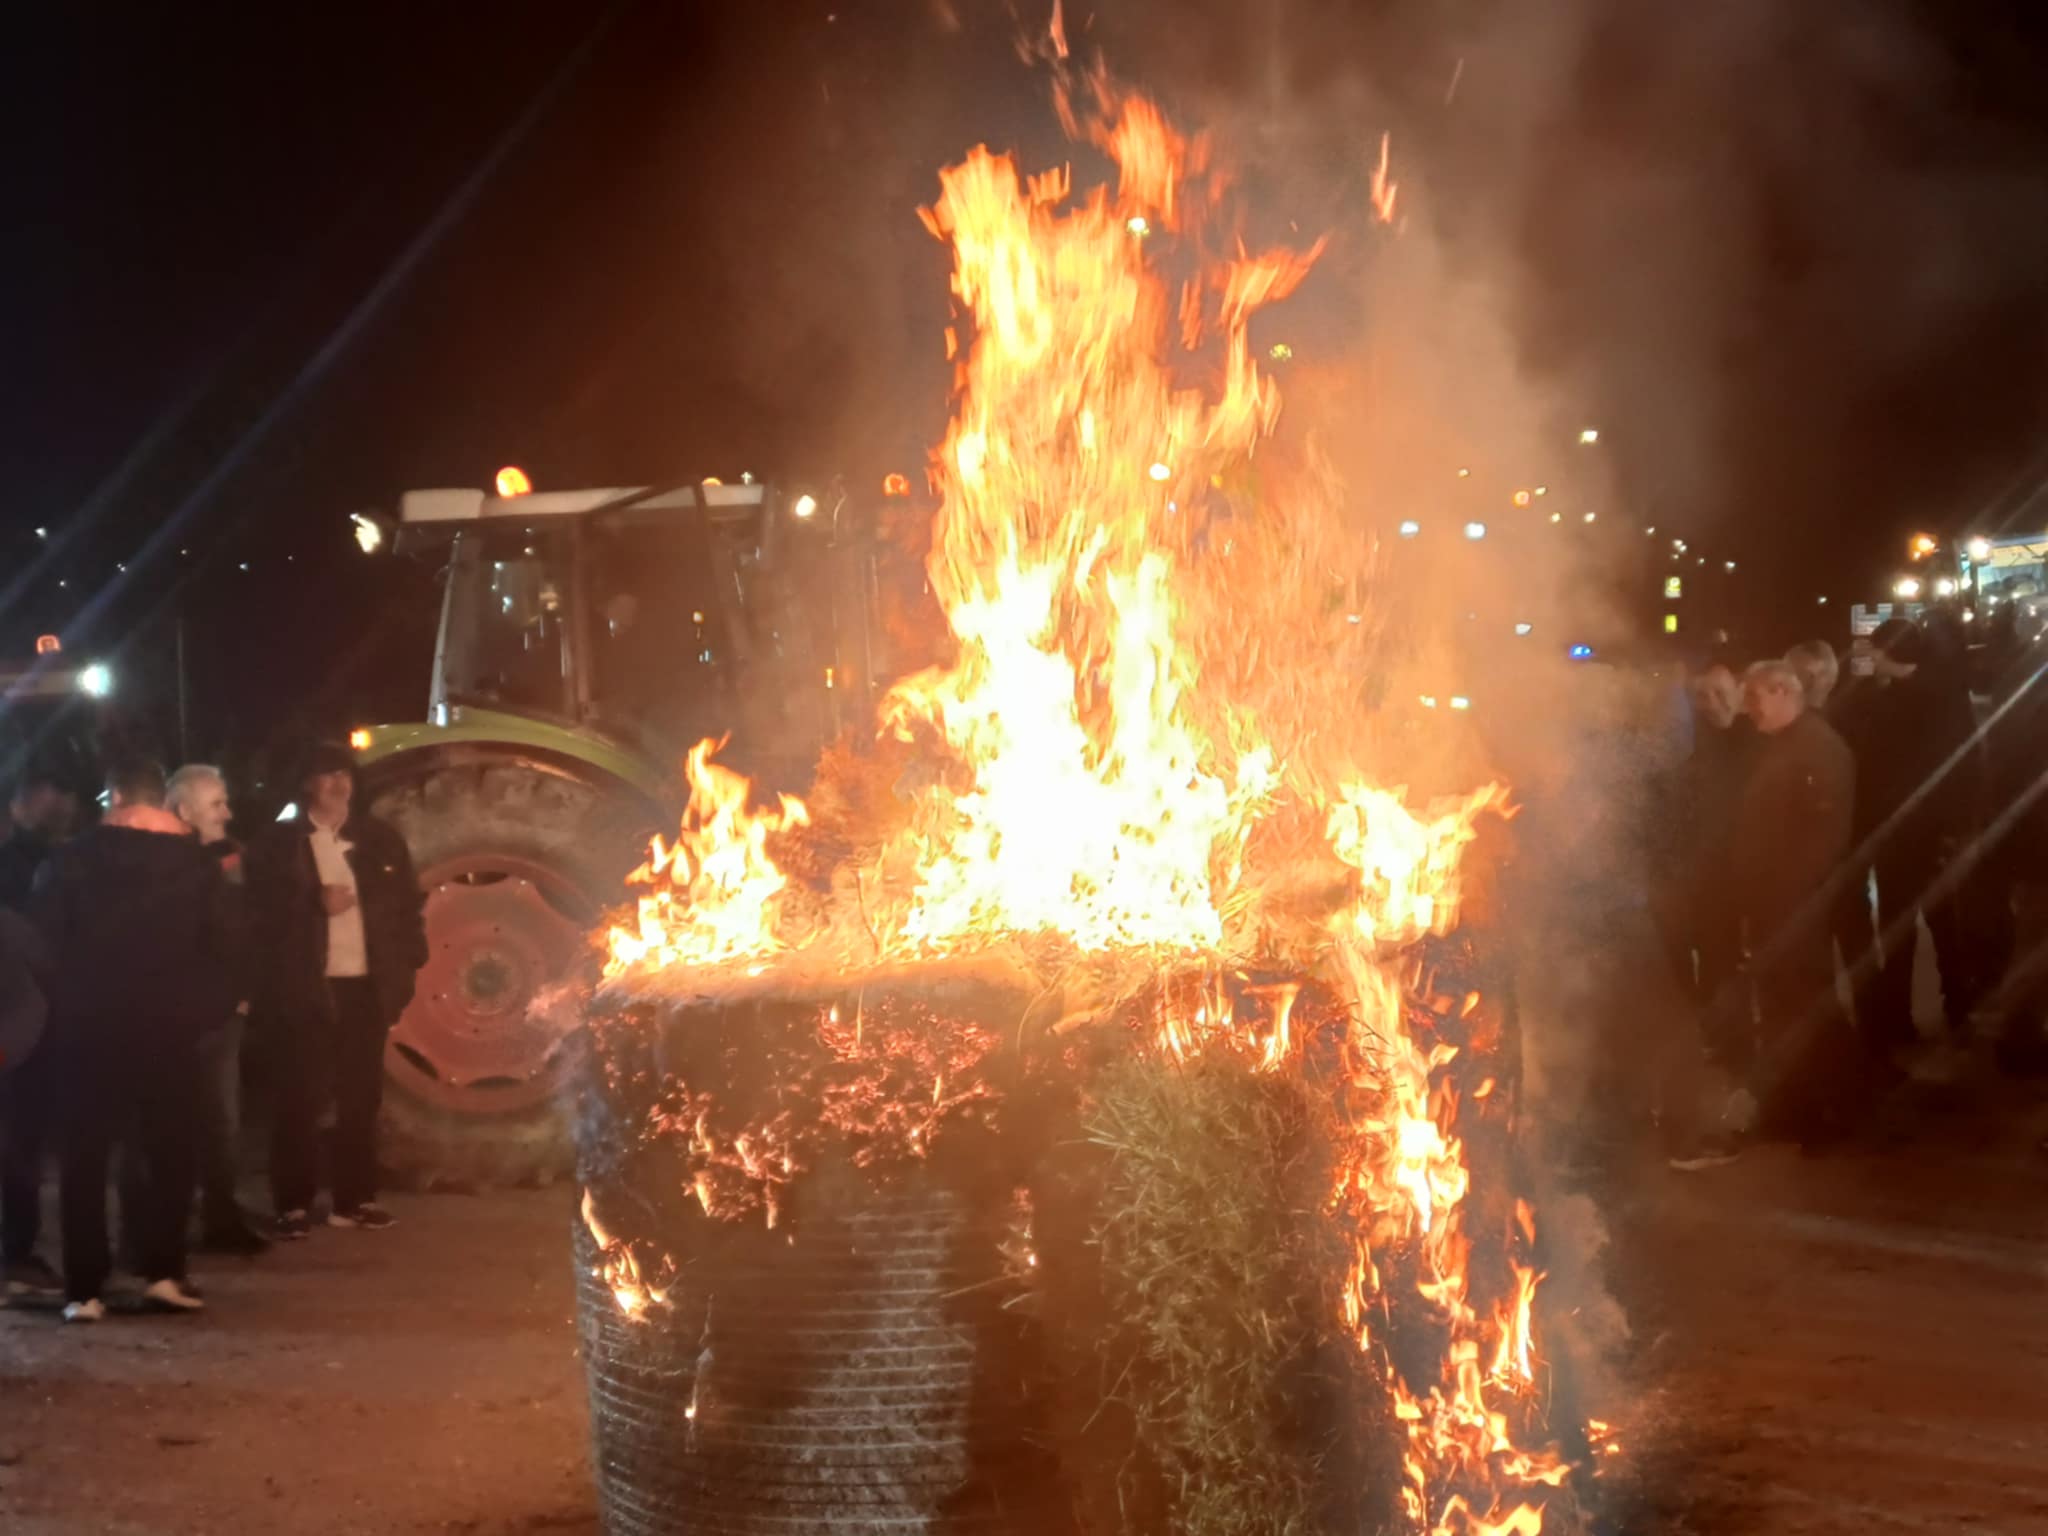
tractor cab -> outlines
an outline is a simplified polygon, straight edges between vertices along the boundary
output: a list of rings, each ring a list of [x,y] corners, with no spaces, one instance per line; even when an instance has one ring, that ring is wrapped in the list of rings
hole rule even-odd
[[[705,484],[489,496],[478,490],[418,490],[403,497],[394,541],[399,553],[428,551],[444,561],[445,587],[428,711],[430,725],[445,729],[465,718],[509,716],[602,739],[635,757],[673,766],[700,738],[731,735],[735,760],[765,779],[800,780],[823,744],[866,703],[874,671],[866,594],[872,583],[866,528],[844,497],[785,496],[769,486]]]

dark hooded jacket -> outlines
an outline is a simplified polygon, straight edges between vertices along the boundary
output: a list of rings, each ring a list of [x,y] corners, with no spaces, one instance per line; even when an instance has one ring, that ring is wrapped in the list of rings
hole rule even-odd
[[[223,974],[230,963],[233,945],[226,890],[219,867],[176,818],[161,810],[141,809],[116,813],[53,852],[39,875],[30,913],[48,952],[47,993],[57,1043],[75,1040],[94,1046],[131,1038],[140,1043],[179,1037],[192,1039],[216,1021]]]
[[[248,852],[247,885],[251,935],[260,964],[256,1003],[265,1016],[291,1020],[327,1014],[332,1004],[325,974],[330,921],[321,900],[321,882],[310,841],[313,824],[302,813],[271,828]],[[356,881],[366,944],[368,970],[386,1026],[396,1021],[413,997],[418,972],[428,958],[423,916],[423,897],[405,841],[393,827],[371,815],[354,812],[340,831]]]

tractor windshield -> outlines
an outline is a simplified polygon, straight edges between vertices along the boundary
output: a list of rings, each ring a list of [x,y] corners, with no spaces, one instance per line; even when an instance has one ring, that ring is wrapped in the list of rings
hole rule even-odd
[[[508,529],[464,534],[457,542],[449,576],[452,588],[442,643],[442,674],[449,699],[520,711],[562,715],[574,712],[567,681],[571,548],[567,532]]]
[[[714,547],[715,536],[700,519],[667,516],[658,521],[598,518],[588,530],[585,548],[590,617],[593,705],[601,720],[636,733],[665,757],[677,756],[695,741],[733,728],[731,615],[738,594],[720,591],[721,550]]]

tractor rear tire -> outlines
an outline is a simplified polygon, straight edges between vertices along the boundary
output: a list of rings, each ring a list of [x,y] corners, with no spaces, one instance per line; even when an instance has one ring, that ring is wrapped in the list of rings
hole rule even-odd
[[[379,1161],[397,1187],[459,1191],[546,1184],[572,1167],[573,1153],[566,1113],[574,1021],[560,1007],[535,1011],[534,1002],[583,978],[591,952],[589,935],[603,913],[625,901],[625,877],[642,859],[659,819],[654,807],[627,791],[612,789],[544,761],[507,757],[387,765],[368,785],[369,808],[405,836],[425,892],[429,955],[416,997],[388,1038]]]

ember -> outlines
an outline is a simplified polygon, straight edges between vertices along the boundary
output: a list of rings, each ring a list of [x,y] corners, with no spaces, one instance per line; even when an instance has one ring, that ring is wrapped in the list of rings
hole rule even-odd
[[[1460,911],[1462,854],[1509,799],[1497,784],[1420,809],[1371,778],[1370,730],[1338,665],[1371,575],[1342,529],[1329,476],[1277,466],[1261,481],[1281,401],[1250,347],[1250,319],[1305,279],[1316,252],[1208,253],[1204,234],[1227,210],[1206,144],[1180,136],[1148,102],[1096,78],[1061,104],[1070,125],[1114,158],[1119,184],[1075,197],[1065,170],[1023,179],[1009,159],[978,150],[946,172],[926,225],[954,250],[954,298],[974,323],[956,363],[957,408],[932,470],[940,498],[928,575],[956,642],[952,661],[897,683],[880,720],[886,749],[925,767],[894,824],[859,828],[858,849],[822,882],[793,882],[786,873],[810,828],[803,803],[752,808],[747,785],[700,745],[687,764],[693,794],[683,831],[640,871],[637,913],[610,933],[611,995],[699,1009],[772,994],[787,1003],[701,1030],[724,1040],[661,1099],[650,1128],[687,1150],[685,1180],[706,1217],[782,1219],[793,1183],[825,1160],[873,1170],[924,1159],[968,1122],[1016,1135],[1018,1085],[1053,1080],[1102,1125],[1101,1063],[1144,1075],[1233,1062],[1247,1084],[1284,1076],[1292,1099],[1226,1083],[1205,1107],[1261,1103],[1259,1124],[1311,1125],[1328,1167],[1291,1222],[1335,1239],[1326,1268],[1297,1287],[1400,1425],[1398,1513],[1410,1530],[1448,1535],[1570,1530],[1579,1518],[1543,1417],[1537,1219],[1505,1183],[1505,1155],[1474,1156],[1509,1139],[1517,1080],[1500,1002],[1444,957]],[[886,989],[982,968],[1015,991],[1007,1016],[875,1002]],[[641,1277],[667,1271],[608,1234],[585,1205],[606,1282],[634,1316],[663,1300]],[[1136,1415],[1140,1445],[1184,1480],[1236,1474],[1203,1460],[1174,1411]],[[1026,1286],[1063,1263],[1021,1195],[1006,1270]],[[1134,1167],[1153,1154],[1136,1143],[1172,1115],[1135,1115],[1106,1144]],[[1246,1302],[1280,1371],[1288,1305]],[[1395,211],[1384,139],[1372,192],[1381,219]],[[741,1069],[767,1079],[757,1094],[708,1084]],[[1136,1214],[1102,1232],[1156,1232]]]

